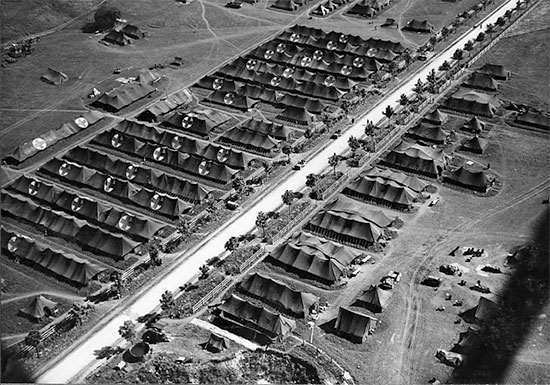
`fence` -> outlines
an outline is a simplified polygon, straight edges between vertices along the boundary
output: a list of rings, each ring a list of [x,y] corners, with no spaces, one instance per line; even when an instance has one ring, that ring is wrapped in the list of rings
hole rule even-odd
[[[228,276],[201,299],[192,307],[192,312],[195,313],[203,306],[209,301],[217,295],[231,284],[232,280],[231,276]]]
[[[239,272],[242,273],[258,260],[265,254],[265,248],[262,247],[252,255],[245,261],[239,266]]]

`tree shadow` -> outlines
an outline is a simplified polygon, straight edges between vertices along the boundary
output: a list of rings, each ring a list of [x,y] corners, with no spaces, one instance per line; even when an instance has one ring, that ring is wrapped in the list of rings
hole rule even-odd
[[[469,350],[469,354],[464,364],[455,370],[449,382],[456,383],[502,383],[505,379],[506,371],[510,366],[515,356],[524,343],[534,325],[540,312],[547,305],[549,298],[549,247],[548,243],[549,231],[549,210],[545,211],[539,218],[529,243],[533,248],[523,249],[525,257],[515,262],[513,270],[502,294],[500,304],[494,315],[484,323],[474,344]]]
[[[1,354],[1,373],[0,377],[2,383],[32,383],[33,381],[31,374],[22,362],[18,359],[14,357],[14,352],[9,349],[4,348],[2,343]]]
[[[103,348],[94,351],[94,355],[95,355],[97,359],[106,359],[110,358],[115,355],[122,353],[124,349],[118,346],[116,347],[108,346],[104,346]]]

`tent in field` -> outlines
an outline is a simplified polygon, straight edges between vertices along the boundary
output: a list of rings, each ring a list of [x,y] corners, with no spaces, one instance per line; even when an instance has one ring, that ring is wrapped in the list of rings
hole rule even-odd
[[[270,136],[257,131],[247,129],[241,126],[236,126],[218,139],[219,142],[234,146],[246,150],[264,155],[274,155],[278,149],[278,142]]]
[[[467,355],[480,346],[481,338],[478,331],[471,327],[468,327],[467,331],[459,333],[459,340],[450,351],[454,352]]]
[[[494,317],[498,310],[498,306],[495,302],[488,298],[481,296],[476,307],[469,309],[459,315],[467,322],[479,324],[480,325]]]
[[[48,316],[54,315],[54,313],[57,309],[58,303],[52,301],[41,295],[37,295],[28,305],[20,310],[21,313],[35,320],[39,321]]]
[[[389,301],[392,295],[392,291],[388,290],[384,290],[378,286],[372,284],[357,300],[355,303],[356,306],[364,307],[376,313],[380,313],[386,308]]]
[[[142,83],[129,83],[104,93],[95,101],[92,104],[96,105],[109,111],[116,112],[129,105],[147,96],[156,91],[155,87]]]
[[[214,353],[218,353],[225,350],[229,348],[229,344],[227,340],[223,337],[217,335],[213,333],[211,333],[208,341],[204,344],[203,348],[209,351]]]
[[[128,24],[126,24],[121,30],[121,32],[131,38],[136,39],[140,39],[144,37],[145,35],[143,31],[138,27],[134,25]]]
[[[123,46],[131,43],[131,39],[124,34],[124,33],[120,31],[113,30],[110,32],[105,36],[101,39],[109,43],[118,45]]]
[[[46,72],[42,75],[40,79],[52,85],[57,85],[61,84],[65,82],[69,79],[67,75],[64,73],[51,68],[48,68]]]
[[[439,126],[445,123],[448,119],[448,118],[447,114],[442,113],[439,109],[436,108],[436,109],[425,115],[422,120],[427,123],[434,125],[439,125]]]
[[[408,131],[407,134],[411,137],[415,139],[433,143],[438,145],[444,144],[446,139],[448,135],[446,131],[443,130],[441,126],[431,126],[424,123],[420,122]]]
[[[245,278],[238,286],[238,290],[256,299],[258,299],[272,307],[292,317],[303,318],[307,317],[312,306],[318,303],[319,298],[312,294],[294,290],[284,283],[273,279],[260,273],[255,273]]]
[[[479,120],[477,116],[474,116],[462,126],[462,129],[477,134],[481,133],[485,128],[486,124],[483,122]]]
[[[463,92],[459,91],[447,99],[442,105],[443,108],[454,111],[471,115],[483,116],[493,118],[500,104],[500,102],[497,97],[475,91]]]
[[[271,5],[272,8],[280,9],[281,10],[293,12],[299,8],[298,4],[297,4],[292,0],[276,0],[274,4]]]
[[[484,172],[480,170],[478,171],[473,171],[466,169],[463,165],[457,169],[446,174],[443,181],[453,184],[469,189],[481,192],[486,192],[491,185],[491,182]]]
[[[373,334],[379,322],[379,320],[368,315],[349,309],[340,306],[338,317],[335,326],[337,333],[350,340],[357,343],[362,343],[367,339],[369,335]]]
[[[545,130],[550,131],[550,116],[538,112],[528,111],[522,114],[521,114],[516,117],[515,122],[520,124]]]
[[[484,73],[475,72],[462,84],[465,86],[471,88],[490,91],[496,91],[498,88],[498,84],[492,76]]]
[[[503,66],[502,65],[498,65],[487,63],[480,68],[475,72],[477,72],[483,74],[489,75],[495,79],[500,80],[507,80],[508,76]]]
[[[397,210],[411,210],[416,200],[416,193],[407,187],[391,180],[380,177],[358,176],[355,180],[351,182],[344,189],[342,193],[347,196],[365,202],[374,202],[382,205],[386,205]]]
[[[387,180],[396,182],[398,184],[408,188],[415,192],[420,193],[428,186],[427,182],[417,177],[408,175],[404,173],[392,171],[392,170],[376,167],[372,167],[364,172],[362,175],[367,176],[373,178],[382,178]]]
[[[371,2],[367,0],[362,0],[364,1],[360,1],[351,7],[347,12],[347,14],[360,16],[366,18],[374,17],[376,15],[377,11],[369,5],[367,4]]]
[[[296,321],[287,318],[278,313],[272,312],[262,307],[257,306],[233,294],[230,298],[225,301],[222,305],[218,307],[219,316],[223,319],[257,332],[261,333],[272,340],[283,341],[296,327]]]
[[[477,135],[475,135],[475,136],[469,139],[462,144],[461,147],[462,150],[472,152],[472,153],[483,154],[488,146],[488,142]]]
[[[446,168],[449,162],[449,157],[441,150],[436,150],[430,147],[417,144],[413,144],[402,141],[397,147],[392,150],[381,163],[396,168],[428,176],[436,179]]]
[[[423,33],[431,33],[435,31],[435,26],[427,21],[428,20],[419,20],[413,19],[406,23],[402,30],[406,30],[414,32]]]
[[[378,242],[382,234],[381,229],[373,223],[364,219],[361,215],[330,211],[322,211],[314,216],[305,227],[305,229],[317,235],[358,248],[364,249]]]

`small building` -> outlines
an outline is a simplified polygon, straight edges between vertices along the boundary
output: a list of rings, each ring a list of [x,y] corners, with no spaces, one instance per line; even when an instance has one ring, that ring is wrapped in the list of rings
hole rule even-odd
[[[140,39],[144,37],[145,35],[143,31],[138,27],[134,25],[128,24],[126,24],[120,31],[129,37],[135,39]]]

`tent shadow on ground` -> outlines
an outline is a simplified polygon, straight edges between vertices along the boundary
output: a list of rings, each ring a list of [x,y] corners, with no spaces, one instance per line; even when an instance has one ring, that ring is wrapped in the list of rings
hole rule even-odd
[[[335,318],[323,324],[320,324],[319,327],[322,330],[327,333],[332,334],[338,335],[338,333],[335,327],[337,319],[338,318]]]
[[[32,375],[24,364],[18,359],[13,357],[13,353],[4,348],[2,343],[1,356],[1,373],[0,375],[2,383],[33,383]]]
[[[538,246],[538,252],[533,258],[517,263],[502,293],[500,304],[497,311],[489,321],[485,322],[476,345],[472,347],[470,355],[464,364],[453,372],[450,383],[503,383],[507,372],[515,356],[524,344],[526,339],[534,326],[537,316],[548,303],[549,297],[549,267],[548,262],[549,244],[549,211],[545,206],[545,212],[537,218],[536,226],[528,244]]]
[[[113,356],[114,355],[122,353],[123,350],[124,352],[124,349],[118,346],[116,347],[109,346],[105,346],[102,348],[94,351],[94,355],[95,355],[97,359],[102,359],[107,358],[107,359]]]

